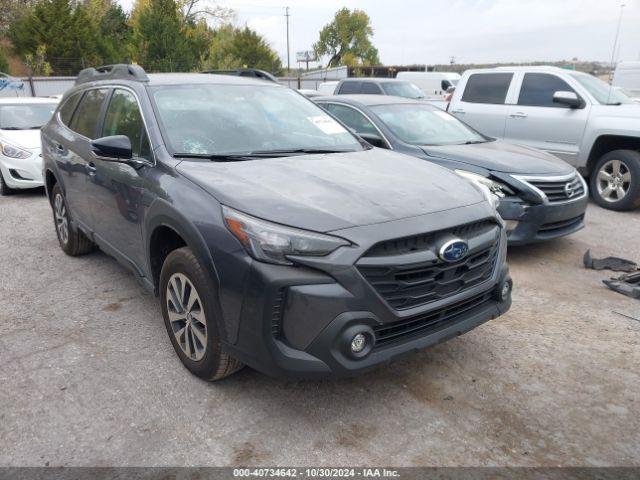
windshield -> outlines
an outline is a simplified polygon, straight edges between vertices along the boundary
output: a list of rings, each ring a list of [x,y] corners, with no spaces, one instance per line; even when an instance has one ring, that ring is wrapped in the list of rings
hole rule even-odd
[[[39,129],[50,119],[56,108],[57,103],[49,104],[8,104],[0,105],[0,129],[13,130],[20,130]]]
[[[319,107],[291,89],[271,86],[210,84],[157,86],[150,88],[166,138],[166,142],[174,154],[181,153],[206,156],[225,155],[238,155],[251,152],[319,150],[348,151],[364,150],[357,138],[349,132]]]
[[[621,104],[632,103],[632,100],[622,92],[611,87],[606,83],[595,77],[585,74],[572,73],[571,76],[581,84],[595,99],[599,103],[604,105],[609,104],[616,105]]]
[[[476,143],[482,143],[488,140],[451,115],[434,107],[418,104],[395,104],[393,105],[379,105],[371,108],[393,133],[403,141],[410,144],[419,145],[446,145]]]
[[[387,82],[382,84],[383,89],[387,95],[397,96],[402,97],[416,99],[420,99],[424,98],[424,94],[417,86],[410,82],[397,81],[395,82]]]

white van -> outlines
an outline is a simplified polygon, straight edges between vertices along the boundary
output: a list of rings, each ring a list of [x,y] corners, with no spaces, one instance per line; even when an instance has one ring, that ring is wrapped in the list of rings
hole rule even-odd
[[[621,88],[633,98],[640,98],[640,61],[624,61],[617,64],[612,83],[612,86]]]
[[[430,100],[444,100],[448,88],[456,86],[461,77],[460,74],[452,72],[399,72],[396,78],[402,80],[409,81],[413,83],[421,89],[425,95],[425,99]]]

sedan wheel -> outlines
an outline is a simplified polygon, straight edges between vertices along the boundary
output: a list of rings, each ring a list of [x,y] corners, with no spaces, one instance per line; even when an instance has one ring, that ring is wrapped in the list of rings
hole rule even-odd
[[[598,192],[604,201],[613,203],[621,200],[629,193],[631,182],[631,173],[629,168],[623,161],[616,159],[611,159],[602,165],[597,174],[597,186]]]
[[[176,273],[171,276],[167,285],[166,298],[168,315],[171,327],[176,340],[185,355],[193,361],[199,361],[204,357],[207,347],[207,321],[202,302],[198,293],[192,282],[183,273]]]

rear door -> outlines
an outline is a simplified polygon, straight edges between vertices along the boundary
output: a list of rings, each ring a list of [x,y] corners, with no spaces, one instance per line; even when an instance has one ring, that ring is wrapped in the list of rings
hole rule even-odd
[[[544,150],[554,154],[573,165],[577,165],[577,156],[589,114],[590,105],[587,101],[582,108],[575,109],[553,102],[553,94],[558,91],[564,91],[573,92],[580,96],[568,83],[557,75],[552,73],[532,73],[524,73],[520,82],[516,104],[509,106],[504,138],[511,142],[525,145]]]
[[[65,198],[74,218],[91,229],[90,210],[87,195],[87,184],[91,169],[89,165],[92,155],[91,140],[96,138],[99,120],[109,89],[105,88],[86,90],[76,107],[71,102],[62,106],[60,113],[60,119],[69,129],[60,130],[60,136],[53,140],[59,171],[62,176],[65,189]],[[75,101],[71,96],[68,102]]]
[[[137,98],[132,91],[122,88],[115,88],[108,102],[101,128],[100,136],[124,135],[130,138],[134,159],[143,160],[145,166],[136,169],[128,164],[94,156],[91,163],[94,170],[89,182],[89,187],[92,221],[95,226],[95,234],[136,265],[140,266],[144,265],[144,251],[142,243],[141,223],[143,216],[143,195],[146,182],[146,174],[154,163],[148,136]]]
[[[510,72],[484,72],[471,74],[462,88],[462,92],[455,96],[457,100],[449,107],[449,112],[484,134],[496,138],[503,138],[505,130],[505,125],[508,109],[507,100],[514,74]]]

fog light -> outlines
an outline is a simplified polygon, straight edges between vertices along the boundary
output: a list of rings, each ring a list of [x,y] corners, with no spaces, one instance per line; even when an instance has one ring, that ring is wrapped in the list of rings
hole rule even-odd
[[[494,292],[494,295],[498,301],[503,302],[507,301],[511,295],[512,287],[512,282],[509,278],[509,280],[505,280],[502,284],[497,287]]]
[[[354,353],[361,353],[365,348],[367,343],[367,339],[365,335],[361,333],[357,333],[353,338],[351,342],[351,351]]]

